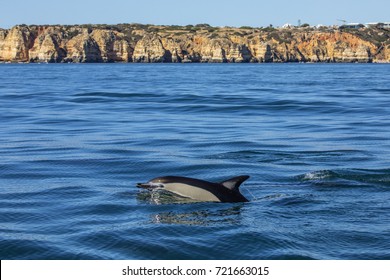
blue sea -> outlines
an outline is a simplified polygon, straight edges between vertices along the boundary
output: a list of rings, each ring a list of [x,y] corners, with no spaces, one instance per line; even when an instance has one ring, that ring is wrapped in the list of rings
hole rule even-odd
[[[390,259],[390,65],[367,64],[1,64],[0,73],[0,259],[365,259]],[[216,182],[240,175],[249,175],[250,179],[241,186],[241,193],[251,201],[246,203],[214,203],[196,202],[161,192],[151,192],[137,188],[135,184],[166,175],[185,176]]]

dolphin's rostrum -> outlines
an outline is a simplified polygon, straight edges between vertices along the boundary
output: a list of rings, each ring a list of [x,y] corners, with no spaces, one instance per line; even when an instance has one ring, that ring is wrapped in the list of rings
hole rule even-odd
[[[159,177],[151,180],[147,183],[138,183],[136,187],[152,190],[163,190],[174,193],[181,196],[193,199],[193,200],[211,202],[248,202],[248,200],[240,193],[239,188],[242,183],[250,177],[246,175],[235,177],[219,183],[215,183],[192,178],[172,176]]]

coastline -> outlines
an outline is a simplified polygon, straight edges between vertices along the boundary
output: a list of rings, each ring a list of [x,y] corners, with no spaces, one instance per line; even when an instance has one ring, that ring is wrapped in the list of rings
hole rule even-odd
[[[112,25],[18,25],[8,29],[0,29],[0,63],[110,63],[114,62],[131,63],[289,63],[293,62],[306,63],[390,63],[390,29],[375,27],[352,29],[343,29],[335,27],[297,27],[279,28],[267,27],[263,28],[243,27],[213,27],[205,24],[182,26],[165,26],[134,24],[120,24]]]

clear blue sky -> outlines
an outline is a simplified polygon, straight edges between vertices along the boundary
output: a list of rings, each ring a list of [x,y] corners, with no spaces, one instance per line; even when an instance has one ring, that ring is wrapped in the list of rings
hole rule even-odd
[[[109,24],[124,23],[137,23],[167,25],[182,25],[202,23],[207,23],[214,26],[267,26],[271,24],[278,26],[288,23],[297,24],[299,18],[302,23],[331,25],[339,23],[336,19],[343,19],[349,22],[390,22],[390,0],[373,1],[349,0],[345,1],[339,0],[325,0],[321,1],[307,0],[272,0],[266,1],[244,0],[167,0],[163,1],[151,0],[70,0],[63,1],[43,0],[21,0],[13,1],[2,0],[0,4],[1,8],[0,27],[8,28],[17,24],[66,24],[99,23]]]

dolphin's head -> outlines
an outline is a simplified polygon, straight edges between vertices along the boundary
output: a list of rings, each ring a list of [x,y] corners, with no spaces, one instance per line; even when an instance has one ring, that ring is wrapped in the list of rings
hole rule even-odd
[[[156,178],[146,183],[137,183],[137,187],[140,188],[152,190],[153,189],[164,189],[164,180],[161,178]]]

